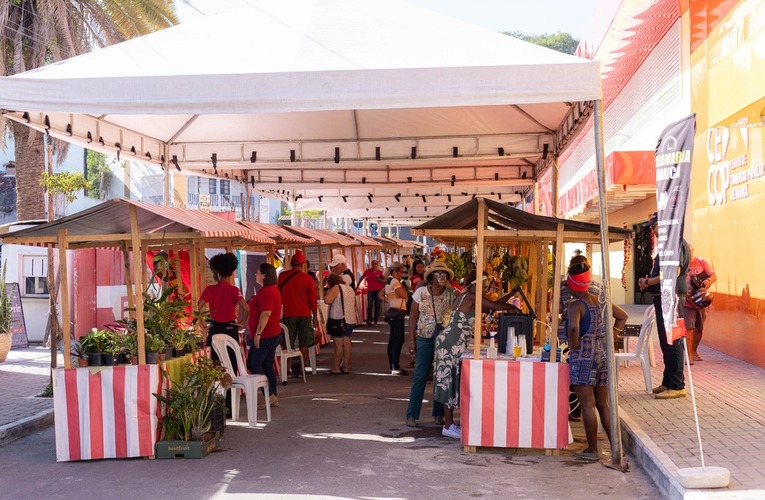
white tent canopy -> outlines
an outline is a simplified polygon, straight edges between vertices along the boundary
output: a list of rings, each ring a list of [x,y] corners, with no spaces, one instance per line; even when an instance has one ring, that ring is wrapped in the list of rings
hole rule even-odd
[[[508,202],[519,200],[517,192],[532,184],[536,163],[547,149],[553,155],[561,149],[560,133],[571,133],[585,102],[600,99],[599,63],[562,54],[395,0],[250,0],[241,7],[219,15],[184,24],[19,75],[0,78],[0,108],[6,116],[76,144],[128,158],[248,181],[256,191],[296,200],[298,209],[337,208],[360,217],[370,217],[368,209],[408,218],[410,210],[429,218],[476,196]]]

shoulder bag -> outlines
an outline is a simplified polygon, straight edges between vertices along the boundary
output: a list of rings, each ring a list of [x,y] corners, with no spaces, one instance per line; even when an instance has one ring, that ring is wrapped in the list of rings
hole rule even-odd
[[[334,319],[330,317],[329,312],[327,321],[326,326],[327,333],[331,336],[343,336],[346,331],[346,325],[343,294],[341,285],[336,285],[341,288],[339,288],[339,296],[342,310],[343,314],[343,317],[339,319]]]

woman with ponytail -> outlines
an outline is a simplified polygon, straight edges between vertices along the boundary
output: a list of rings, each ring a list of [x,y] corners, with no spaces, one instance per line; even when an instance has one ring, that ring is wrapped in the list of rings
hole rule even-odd
[[[599,461],[597,436],[598,430],[598,414],[610,444],[611,438],[611,426],[607,387],[606,344],[606,326],[604,320],[604,310],[596,295],[589,293],[591,277],[589,264],[579,262],[569,265],[566,280],[575,298],[567,308],[568,326],[570,382],[581,404],[583,420],[588,447],[575,454],[578,458],[591,461]],[[612,305],[615,322],[614,330],[622,332],[628,317],[625,311],[616,305]]]

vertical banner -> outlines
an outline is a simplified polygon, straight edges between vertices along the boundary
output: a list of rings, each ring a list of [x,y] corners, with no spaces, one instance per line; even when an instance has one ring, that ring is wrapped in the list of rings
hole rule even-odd
[[[684,231],[684,221],[690,185],[691,164],[696,124],[695,113],[666,127],[660,136],[655,153],[656,179],[656,195],[658,212],[657,251],[660,261],[661,291],[662,309],[668,342],[672,343],[672,327],[678,323],[676,284]]]

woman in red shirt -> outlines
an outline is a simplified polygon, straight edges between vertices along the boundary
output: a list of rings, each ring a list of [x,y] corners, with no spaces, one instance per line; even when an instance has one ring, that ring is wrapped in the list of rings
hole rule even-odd
[[[257,269],[255,275],[255,281],[263,287],[250,299],[249,304],[251,312],[249,323],[250,337],[252,341],[252,346],[249,351],[247,362],[248,371],[253,374],[265,374],[268,380],[270,394],[270,405],[274,407],[279,405],[277,397],[277,378],[274,366],[275,352],[281,341],[281,334],[280,317],[282,306],[282,298],[278,288],[276,271],[272,264],[262,263]],[[258,408],[265,408],[265,401]]]
[[[249,308],[238,287],[232,285],[230,280],[238,265],[238,260],[233,253],[222,253],[214,256],[209,260],[209,265],[217,284],[207,286],[203,292],[198,302],[198,307],[201,312],[209,306],[210,320],[206,341],[206,345],[211,346],[212,335],[223,333],[230,336],[238,343],[240,342],[239,331],[246,324],[249,313]],[[234,369],[238,370],[235,356],[229,354]],[[213,349],[211,358],[217,361],[218,357]],[[237,318],[237,305],[239,309],[239,318]]]

